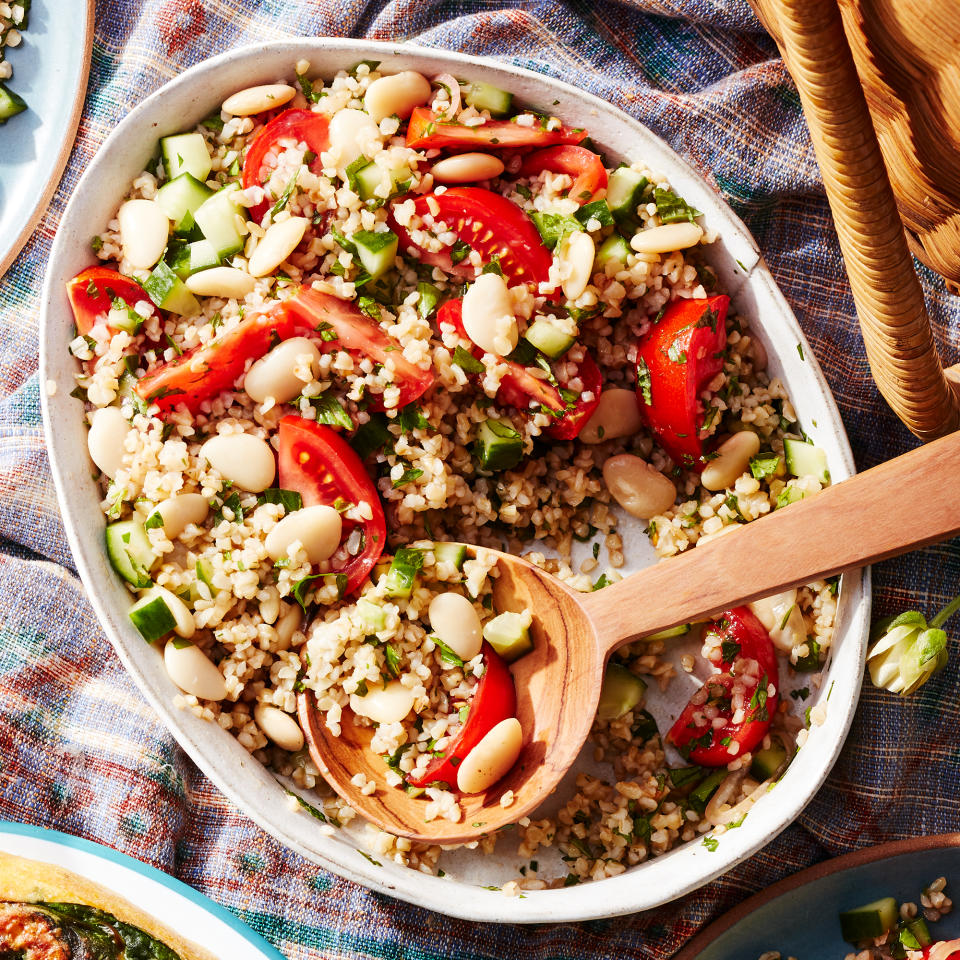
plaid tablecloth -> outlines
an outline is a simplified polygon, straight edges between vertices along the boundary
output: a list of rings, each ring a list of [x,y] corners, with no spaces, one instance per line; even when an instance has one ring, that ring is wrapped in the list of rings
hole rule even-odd
[[[846,278],[795,89],[769,40],[743,0],[519,0],[514,7],[489,0],[99,0],[90,84],[78,140],[61,187],[36,233],[0,287],[0,817],[47,825],[109,844],[169,872],[230,907],[291,957],[520,958],[670,956],[700,927],[752,892],[813,862],[874,841],[958,829],[960,658],[905,703],[867,685],[849,742],[830,780],[796,823],[756,857],[683,902],[633,917],[565,926],[493,927],[448,920],[331,877],[281,847],[237,811],[189,762],[128,680],[84,597],[61,526],[42,436],[37,376],[38,296],[48,252],[63,207],[86,164],[111,129],[139,99],[188,66],[236,45],[301,35],[370,36],[493,56],[565,79],[610,101],[644,122],[693,162],[747,222],[812,343],[837,398],[861,469],[908,449],[914,442],[881,401],[869,375]],[[955,543],[876,568],[876,615],[913,606],[932,613],[958,589],[960,564]],[[943,343],[957,342],[960,307],[936,277],[923,273],[924,287]],[[903,490],[903,523],[919,508]]]

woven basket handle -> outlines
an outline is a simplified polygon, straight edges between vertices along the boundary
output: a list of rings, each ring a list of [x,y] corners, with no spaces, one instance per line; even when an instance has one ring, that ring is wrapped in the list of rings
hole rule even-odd
[[[837,0],[750,0],[777,41],[800,96],[833,215],[860,322],[869,362],[877,387],[895,413],[916,436],[925,441],[956,429],[960,423],[960,393],[941,366],[919,283],[853,58],[847,43]]]

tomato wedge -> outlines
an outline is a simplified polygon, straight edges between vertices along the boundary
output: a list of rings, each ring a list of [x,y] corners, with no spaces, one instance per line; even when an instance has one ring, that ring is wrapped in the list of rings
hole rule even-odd
[[[143,289],[135,280],[106,267],[94,266],[84,270],[66,284],[67,293],[73,312],[78,334],[85,335],[110,311],[114,299],[119,298],[131,307],[142,301],[148,303],[153,311],[155,306]]]
[[[137,393],[148,403],[157,403],[163,414],[182,404],[194,414],[203,402],[231,389],[243,372],[248,359],[257,359],[267,353],[276,342],[290,338],[300,331],[297,319],[291,315],[282,303],[275,303],[265,310],[248,315],[238,324],[208,344],[195,347],[156,369],[139,380],[136,386]]]
[[[602,375],[590,353],[585,350],[577,374],[583,385],[576,400],[568,404],[556,386],[536,374],[543,371],[540,367],[530,368],[501,357],[501,362],[507,365],[509,372],[502,377],[497,394],[498,401],[523,411],[529,411],[531,404],[537,404],[554,415],[557,421],[544,431],[554,439],[565,440],[577,437],[599,403],[602,386]],[[437,315],[437,324],[446,323],[452,325],[462,339],[470,341],[462,321],[462,299],[453,299],[443,304]],[[483,356],[484,350],[475,346],[472,351],[477,358]],[[592,394],[590,401],[583,398],[584,393]]]
[[[499,149],[546,146],[557,144],[578,144],[588,136],[586,130],[561,126],[554,130],[547,130],[536,124],[527,127],[512,121],[488,121],[481,125],[473,126],[440,119],[427,107],[420,106],[414,109],[407,128],[407,146],[418,150],[435,149],[458,150],[471,150],[478,147]]]
[[[657,437],[662,446],[678,465],[697,470],[702,470],[704,449],[700,434],[705,419],[700,409],[700,394],[723,367],[723,356],[726,345],[726,319],[730,297],[718,295],[703,299],[686,299],[674,301],[637,343],[638,404],[641,416]]]
[[[355,527],[363,526],[360,551],[343,565],[329,572],[346,575],[347,579],[345,593],[351,594],[364,584],[384,549],[386,542],[386,524],[384,511],[376,488],[359,457],[344,438],[331,428],[291,414],[280,421],[278,462],[280,487],[300,493],[304,506],[323,505],[333,506],[339,498],[353,504],[363,501],[371,506],[373,517],[361,525],[344,519],[342,542],[348,538]]]
[[[276,165],[277,157],[272,154],[273,149],[284,139],[306,144],[308,148],[315,156],[308,166],[315,173],[320,173],[322,169],[320,154],[329,148],[329,122],[327,117],[309,110],[290,108],[279,113],[262,128],[247,147],[242,174],[242,185],[245,189],[251,186],[261,186],[269,177]],[[260,223],[271,205],[267,199],[249,210],[249,215],[254,222]]]
[[[285,302],[286,308],[301,326],[320,332],[322,337],[332,337],[317,345],[327,350],[345,350],[358,360],[368,358],[379,364],[385,364],[389,361],[393,368],[394,384],[401,390],[397,406],[402,407],[418,399],[433,385],[435,378],[432,368],[425,370],[405,358],[400,344],[386,333],[377,322],[362,312],[354,304],[308,287],[301,287],[295,295]],[[371,395],[371,409],[382,409],[382,397]]]
[[[591,200],[598,190],[606,188],[608,180],[607,174],[600,157],[592,151],[580,146],[570,145],[558,145],[535,151],[525,157],[520,168],[520,175],[524,177],[533,177],[545,170],[567,174],[575,179],[567,195],[582,205]]]
[[[485,641],[482,647],[485,668],[469,705],[469,712],[462,727],[442,756],[435,758],[419,778],[408,777],[408,782],[417,787],[422,787],[434,782],[443,781],[455,790],[457,783],[457,768],[470,752],[496,724],[516,716],[516,695],[513,677],[506,663]]]
[[[722,639],[721,652],[718,658],[723,671],[710,677],[691,699],[666,736],[693,763],[709,767],[724,767],[735,758],[753,750],[761,743],[768,730],[779,703],[779,679],[777,657],[768,633],[756,616],[745,606],[726,611],[708,628]],[[772,683],[774,691],[771,695],[767,690]]]
[[[484,264],[498,261],[505,280],[511,286],[525,283],[534,287],[534,293],[538,292],[539,284],[548,282],[552,256],[546,248],[536,227],[526,213],[498,193],[478,187],[453,187],[442,193],[422,195],[414,200],[415,214],[422,218],[431,216],[430,205],[434,201],[440,209],[433,221],[443,223],[457,235],[459,242],[478,252]],[[413,242],[408,232],[391,217],[391,228],[399,235],[401,252],[415,250],[421,262],[438,267],[448,273],[472,279],[478,273],[472,265],[464,263],[453,264],[449,250],[434,252],[424,250]]]
[[[929,945],[923,949],[922,954],[923,960],[929,960],[934,957],[938,960],[960,960],[960,939],[956,939],[951,941],[938,941]]]

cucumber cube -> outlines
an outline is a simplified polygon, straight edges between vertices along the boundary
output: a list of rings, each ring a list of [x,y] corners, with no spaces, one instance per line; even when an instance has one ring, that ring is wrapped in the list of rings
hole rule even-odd
[[[360,598],[356,605],[357,612],[368,634],[375,634],[386,628],[386,611],[378,604],[364,598]]]
[[[193,213],[207,200],[214,195],[214,191],[187,171],[165,184],[157,191],[156,200],[168,217],[173,223],[176,231],[189,231],[195,224]]]
[[[439,542],[434,544],[433,550],[436,563],[446,562],[454,566],[457,570],[461,570],[466,557],[466,547],[463,543],[443,542]]]
[[[605,272],[607,264],[614,263],[617,269],[622,269],[626,264],[631,250],[626,240],[620,235],[615,233],[606,239],[601,245],[597,252],[595,259],[595,272]]]
[[[182,243],[176,247],[171,246],[167,262],[173,271],[182,281],[196,273],[220,265],[220,260],[210,242],[206,240],[199,240],[191,243]]]
[[[525,339],[546,356],[552,359],[558,358],[568,351],[575,341],[574,337],[562,331],[549,320],[541,317],[533,322],[525,333]]]
[[[399,237],[391,231],[376,232],[364,230],[359,230],[352,237],[353,242],[356,246],[360,262],[374,281],[395,266]]]
[[[154,594],[143,598],[133,605],[129,613],[130,619],[147,642],[152,643],[174,630],[176,623],[175,617],[162,596]]]
[[[822,483],[830,483],[830,476],[827,465],[825,452],[811,443],[787,437],[784,441],[785,466],[794,476],[799,477],[811,475],[815,477]]]
[[[107,554],[113,568],[126,581],[140,590],[151,585],[150,569],[157,560],[143,525],[137,520],[126,520],[113,523],[108,525],[105,532]]]
[[[200,181],[204,181],[208,178],[212,166],[210,152],[202,135],[198,133],[188,133],[161,138],[160,145],[168,180],[173,180],[186,172]]]
[[[534,646],[529,633],[530,616],[509,611],[500,614],[486,623],[483,629],[483,637],[504,660],[511,663],[532,651]]]
[[[606,200],[615,220],[622,225],[632,228],[637,223],[637,209],[643,198],[648,182],[647,178],[628,167],[619,167],[609,176]]]
[[[511,469],[519,463],[523,455],[523,441],[521,436],[509,421],[489,419],[480,424],[473,448],[474,454],[482,468],[494,472]]]
[[[608,662],[602,685],[597,715],[599,719],[608,721],[617,719],[641,704],[646,692],[646,683],[621,664],[614,662]]]
[[[217,256],[223,259],[243,250],[244,240],[237,223],[237,215],[243,208],[239,200],[240,187],[233,182],[208,198],[194,213],[194,219],[201,230],[205,239],[209,240]]]
[[[185,316],[192,315],[200,311],[199,302],[169,265],[161,261],[154,269],[142,286],[155,305],[170,312]]]
[[[404,191],[404,186],[412,177],[412,172],[408,166],[402,166],[388,172],[371,161],[355,173],[358,194],[363,201],[388,199],[377,194],[377,190],[381,188],[385,180],[389,178],[389,197]]]
[[[0,126],[9,119],[27,109],[27,105],[23,99],[0,82]]]
[[[423,565],[423,553],[419,550],[411,548],[399,548],[393,559],[386,576],[385,591],[386,596],[393,598],[410,598],[417,580],[418,574]]]
[[[839,914],[842,935],[844,940],[852,944],[879,937],[896,927],[899,917],[898,902],[890,896]]]
[[[512,106],[513,94],[482,81],[473,81],[460,84],[462,97],[467,105],[473,107],[479,111],[486,110],[494,117],[502,117],[509,114]]]

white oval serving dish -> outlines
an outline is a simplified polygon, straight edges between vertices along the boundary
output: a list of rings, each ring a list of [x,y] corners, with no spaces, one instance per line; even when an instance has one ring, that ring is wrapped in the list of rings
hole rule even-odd
[[[428,876],[385,860],[379,864],[358,850],[359,834],[342,830],[329,837],[315,818],[292,809],[276,779],[224,731],[172,706],[175,692],[159,653],[147,646],[126,617],[131,598],[112,570],[103,547],[103,519],[87,453],[81,405],[69,397],[75,364],[66,347],[72,337],[72,319],[63,284],[91,262],[89,238],[107,225],[132,179],[151,157],[158,137],[197,123],[236,89],[291,76],[297,59],[309,59],[313,71],[326,77],[363,59],[380,60],[387,72],[413,68],[431,76],[444,73],[485,80],[511,90],[528,105],[544,104],[568,124],[587,127],[594,141],[612,158],[640,159],[668,175],[675,189],[705,215],[705,223],[721,235],[709,256],[735,306],[759,332],[770,356],[770,370],[784,380],[809,436],[826,451],[833,477],[840,481],[855,469],[837,408],[807,342],[746,229],[697,173],[648,129],[597,98],[532,72],[472,57],[409,46],[340,39],[302,39],[237,49],[199,64],[151,95],[118,125],[87,170],[67,207],[51,255],[42,299],[41,382],[54,381],[60,389],[41,392],[50,457],[70,544],[85,587],[106,631],[131,676],[188,754],[224,793],[276,839],[327,868],[374,889],[450,915],[495,922],[565,922],[645,910],[685,895],[753,854],[796,818],[825,780],[845,740],[858,700],[869,620],[869,577],[865,571],[844,576],[834,649],[821,688],[810,702],[830,701],[825,724],[815,728],[779,786],[758,802],[740,829],[724,835],[715,852],[698,843],[687,844],[613,878],[569,888],[525,892],[525,897],[509,897],[490,889],[518,876],[520,861],[503,837],[490,858],[462,850],[444,860],[445,877]],[[675,716],[698,681],[681,673],[665,697],[653,698],[652,711],[657,717]],[[638,569],[654,561],[640,522],[623,524],[629,568]]]

